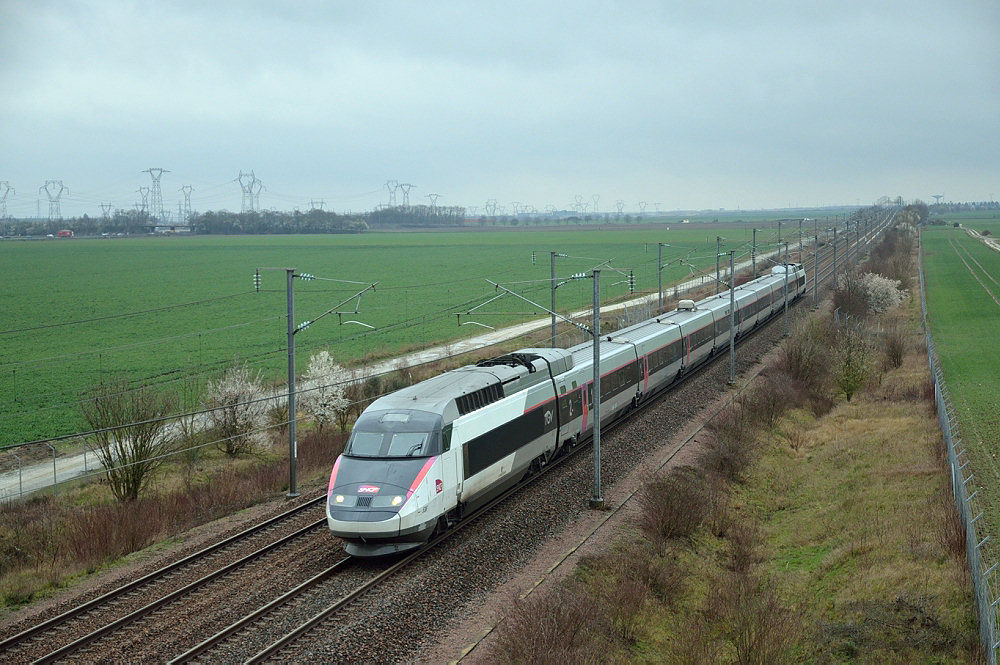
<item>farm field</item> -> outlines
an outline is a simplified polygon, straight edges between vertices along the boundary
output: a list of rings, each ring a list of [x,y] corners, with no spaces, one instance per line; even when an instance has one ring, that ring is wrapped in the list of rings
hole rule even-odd
[[[992,236],[996,236],[1000,235],[1000,212],[986,211],[970,211],[968,212],[946,213],[941,213],[941,218],[947,221],[949,226],[956,222],[963,225],[967,228],[981,232],[985,230],[989,230]]]
[[[969,450],[977,486],[987,497],[983,505],[994,506],[993,514],[985,516],[989,521],[987,533],[1000,534],[1000,464],[995,454],[1000,441],[1000,335],[1000,255],[970,237],[962,230],[950,227],[928,227],[922,234],[922,248],[927,290],[929,325],[944,371],[947,384],[955,403],[963,439]]]
[[[459,326],[455,314],[479,305],[498,293],[486,280],[499,282],[541,305],[549,304],[550,250],[568,255],[557,259],[557,277],[564,279],[612,260],[602,271],[602,300],[627,296],[627,273],[633,270],[637,292],[657,290],[657,242],[664,242],[664,285],[691,277],[692,269],[676,260],[680,258],[714,272],[715,235],[727,236],[722,248],[749,252],[751,222],[746,223],[665,229],[430,233],[369,233],[364,235],[140,237],[116,239],[82,239],[0,243],[0,260],[6,271],[0,299],[0,399],[4,415],[0,424],[0,446],[64,435],[85,429],[75,404],[82,393],[103,380],[124,377],[136,384],[158,384],[174,389],[186,381],[202,383],[239,357],[262,371],[266,378],[282,384],[286,371],[286,280],[284,270],[261,271],[261,292],[255,292],[252,280],[256,267],[291,267],[319,278],[312,281],[295,280],[295,323],[312,320],[376,281],[376,291],[363,294],[358,313],[342,317],[375,327],[339,323],[333,313],[296,335],[297,361],[302,372],[311,354],[324,348],[345,364],[482,332],[478,325]],[[494,327],[540,316],[542,311],[507,295],[462,319]],[[579,308],[593,302],[592,282],[574,279],[557,290],[558,308]],[[760,251],[776,239],[776,230],[756,221]],[[338,308],[353,313],[353,300]],[[791,239],[798,229],[784,232]]]

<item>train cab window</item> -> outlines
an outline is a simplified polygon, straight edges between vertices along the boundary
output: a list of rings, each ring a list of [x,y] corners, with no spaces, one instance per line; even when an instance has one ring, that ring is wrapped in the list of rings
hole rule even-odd
[[[392,435],[390,440],[388,449],[386,453],[388,457],[410,457],[423,455],[429,437],[428,433],[422,432],[397,432]]]
[[[428,412],[414,410],[406,412],[396,412],[382,411],[370,413],[363,413],[356,423],[343,453],[350,457],[375,457],[379,458],[422,457],[440,454],[445,440],[445,428],[447,432],[447,442],[450,447],[451,427],[442,428],[440,415]]]
[[[572,389],[575,390],[578,386],[577,381],[575,380],[573,380],[571,386],[572,384]]]
[[[353,433],[350,443],[350,450],[352,455],[372,457],[378,456],[382,444],[383,434],[372,432],[360,432],[358,431]]]

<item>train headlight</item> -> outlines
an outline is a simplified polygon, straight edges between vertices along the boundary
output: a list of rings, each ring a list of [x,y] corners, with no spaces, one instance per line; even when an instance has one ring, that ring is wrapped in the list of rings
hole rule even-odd
[[[336,495],[334,498],[334,502],[337,504],[343,504],[345,500],[345,499],[344,495]]]
[[[404,497],[398,495],[393,497],[391,504],[394,508],[402,504],[404,500]]]

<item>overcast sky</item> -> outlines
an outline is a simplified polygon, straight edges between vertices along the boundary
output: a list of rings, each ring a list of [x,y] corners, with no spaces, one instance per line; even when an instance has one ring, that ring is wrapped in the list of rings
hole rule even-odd
[[[0,181],[9,181],[8,214],[33,217],[47,179],[63,181],[62,215],[101,214],[100,202],[130,209],[151,180],[145,169],[162,167],[162,203],[176,214],[182,185],[191,185],[194,210],[241,209],[240,171],[253,171],[263,185],[260,206],[288,210],[323,199],[328,210],[367,210],[387,201],[386,180],[412,184],[410,203],[428,203],[427,194],[439,194],[438,205],[482,206],[491,197],[500,205],[570,208],[579,196],[605,213],[623,199],[626,210],[646,209],[761,208],[869,203],[881,196],[966,201],[1000,197],[1000,3],[995,0],[624,2],[566,0],[485,2],[171,2],[0,0]]]

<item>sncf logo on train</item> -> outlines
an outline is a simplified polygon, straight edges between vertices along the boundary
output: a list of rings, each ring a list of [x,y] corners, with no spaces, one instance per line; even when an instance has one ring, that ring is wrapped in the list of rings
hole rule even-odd
[[[380,488],[378,486],[362,485],[358,488],[358,494],[374,494],[379,492]]]

